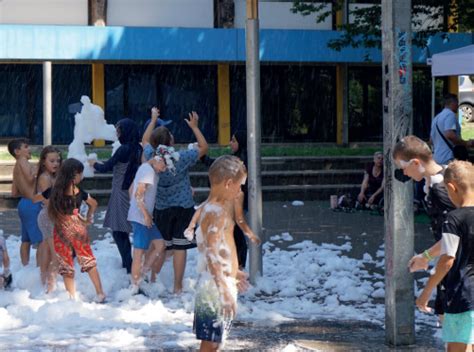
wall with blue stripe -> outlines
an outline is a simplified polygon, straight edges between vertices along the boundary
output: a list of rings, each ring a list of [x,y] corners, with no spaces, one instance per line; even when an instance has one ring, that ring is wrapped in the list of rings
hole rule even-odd
[[[241,29],[173,28],[103,27],[35,25],[0,25],[0,60],[7,61],[27,60],[31,61],[58,60],[101,61],[151,61],[194,62],[245,62],[245,31]],[[373,62],[381,62],[381,50],[375,49],[346,48],[339,52],[327,48],[328,41],[340,35],[337,31],[315,30],[277,30],[261,29],[260,34],[260,59],[265,62],[358,63],[367,62],[367,57]],[[431,38],[428,49],[414,48],[413,57],[414,63],[425,63],[427,56],[474,43],[471,33],[452,33],[445,38],[440,35]]]

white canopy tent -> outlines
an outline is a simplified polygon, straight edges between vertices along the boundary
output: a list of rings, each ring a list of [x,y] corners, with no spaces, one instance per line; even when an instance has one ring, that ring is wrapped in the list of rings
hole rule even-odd
[[[432,66],[432,118],[434,118],[435,106],[435,78],[442,76],[452,76],[469,75],[474,74],[474,44],[468,46],[448,51],[433,55],[431,64]]]

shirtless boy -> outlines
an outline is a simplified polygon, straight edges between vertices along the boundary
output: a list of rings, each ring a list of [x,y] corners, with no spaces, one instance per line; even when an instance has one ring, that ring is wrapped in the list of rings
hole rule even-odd
[[[216,351],[224,341],[226,335],[230,328],[232,320],[236,313],[237,303],[237,290],[243,288],[246,284],[246,278],[239,275],[237,254],[233,236],[234,220],[234,215],[230,210],[228,204],[238,197],[241,191],[241,185],[246,181],[246,170],[244,164],[236,156],[222,156],[215,161],[210,168],[209,173],[211,187],[209,197],[203,205],[200,213],[199,226],[196,232],[196,238],[199,253],[197,270],[199,274],[199,278],[196,291],[195,306],[194,329],[197,339],[201,340],[200,351]],[[238,277],[242,282],[238,282]]]
[[[37,262],[41,257],[43,248],[42,243],[42,234],[38,226],[37,219],[39,213],[41,209],[41,203],[33,203],[32,199],[35,193],[35,178],[36,172],[35,168],[29,161],[31,158],[31,153],[27,139],[16,139],[8,142],[8,151],[16,160],[13,171],[12,196],[17,197],[21,197],[18,206],[18,212],[21,223],[21,240],[20,253],[21,261],[24,266],[28,265],[29,261],[31,244],[38,245],[37,256]]]

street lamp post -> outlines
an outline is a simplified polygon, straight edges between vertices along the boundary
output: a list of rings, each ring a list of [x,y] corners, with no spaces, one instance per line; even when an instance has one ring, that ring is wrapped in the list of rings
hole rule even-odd
[[[260,166],[261,158],[261,125],[260,80],[259,37],[258,0],[247,0],[246,41],[246,88],[247,110],[248,181],[249,217],[250,226],[257,236],[262,237],[262,203],[261,180],[261,170]],[[262,275],[262,255],[261,246],[250,243],[250,282],[254,285],[257,278]]]
[[[412,132],[412,61],[411,0],[382,0],[382,43],[383,63],[382,67],[383,85],[383,131],[384,153],[384,171],[385,187],[384,194],[385,238],[385,318],[386,340],[387,344],[398,346],[413,344],[415,340],[414,321],[414,289],[413,276],[407,271],[407,264],[414,252],[413,185],[411,181],[404,183],[397,181],[394,177],[395,167],[391,156],[393,147],[400,139]]]

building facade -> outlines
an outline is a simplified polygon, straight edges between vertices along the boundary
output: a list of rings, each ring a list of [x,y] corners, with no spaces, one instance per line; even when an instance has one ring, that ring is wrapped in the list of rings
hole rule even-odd
[[[106,26],[91,26],[90,0],[0,0],[0,138],[29,137],[34,144],[42,144],[43,119],[42,62],[52,61],[53,144],[69,144],[72,140],[74,118],[68,106],[78,102],[82,95],[92,96],[94,102],[103,107],[107,121],[112,124],[124,117],[131,117],[141,124],[148,118],[150,108],[155,105],[160,107],[163,118],[174,120],[171,128],[178,142],[189,142],[192,136],[183,120],[192,109],[201,115],[201,125],[208,142],[226,144],[233,131],[246,128],[245,59],[245,0],[106,0]],[[259,2],[262,118],[262,141],[271,143],[316,142],[340,143],[349,142],[382,141],[382,112],[381,53],[375,49],[368,50],[349,48],[337,52],[327,48],[327,42],[340,34],[334,29],[338,19],[332,18],[317,24],[314,17],[291,13],[292,1],[261,1]],[[426,49],[414,48],[414,132],[425,137],[429,134],[431,83],[430,69],[426,64]],[[432,39],[429,50],[431,54],[470,44],[473,40],[470,34],[451,34],[449,42],[438,37]],[[362,3],[349,6],[367,6]],[[345,89],[345,98],[341,93]]]

